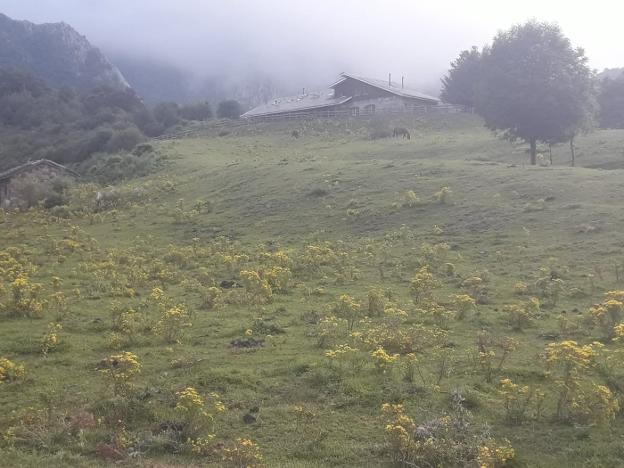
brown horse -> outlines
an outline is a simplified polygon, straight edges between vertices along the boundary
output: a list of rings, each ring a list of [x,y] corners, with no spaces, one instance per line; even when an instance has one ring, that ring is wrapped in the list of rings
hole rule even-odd
[[[401,136],[402,138],[410,140],[410,134],[408,130],[404,128],[400,127],[395,127],[393,130],[393,137],[397,137]]]

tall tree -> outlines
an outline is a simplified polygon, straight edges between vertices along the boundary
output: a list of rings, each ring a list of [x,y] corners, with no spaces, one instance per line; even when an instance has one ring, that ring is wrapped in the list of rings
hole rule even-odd
[[[603,128],[624,128],[624,73],[616,78],[606,78],[601,82],[599,98],[600,112],[600,126]]]
[[[583,49],[575,49],[556,24],[543,23],[532,20],[523,25],[517,25],[495,37],[492,45],[482,56],[482,72],[477,101],[477,112],[484,117],[487,128],[500,132],[503,137],[514,140],[521,139],[530,144],[531,164],[536,164],[537,142],[555,143],[572,140],[581,131],[589,127],[596,109],[594,75],[587,64]]]
[[[476,102],[477,91],[481,77],[481,53],[475,45],[469,50],[465,50],[461,52],[458,58],[451,62],[451,67],[446,75],[442,79],[443,88],[441,92],[441,99],[445,102],[465,106],[474,109]]]
[[[220,118],[234,119],[238,119],[242,113],[242,108],[239,102],[235,100],[226,100],[219,103],[217,110],[217,116]]]

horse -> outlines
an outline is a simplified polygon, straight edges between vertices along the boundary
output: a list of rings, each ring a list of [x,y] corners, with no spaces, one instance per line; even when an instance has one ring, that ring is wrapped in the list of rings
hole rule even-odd
[[[400,127],[395,127],[393,130],[393,137],[398,137],[400,136],[405,139],[405,138],[409,140],[411,139],[409,131],[407,129]]]

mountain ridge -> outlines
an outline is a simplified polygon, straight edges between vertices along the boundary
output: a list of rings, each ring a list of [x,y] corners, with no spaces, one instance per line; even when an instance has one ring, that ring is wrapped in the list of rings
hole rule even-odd
[[[119,69],[109,61],[107,57],[85,37],[65,22],[36,24],[25,20],[14,20],[0,12],[0,67],[13,68],[28,72],[45,80],[48,85],[58,88],[66,86],[75,88],[82,91],[88,91],[103,85],[120,89],[131,88]]]

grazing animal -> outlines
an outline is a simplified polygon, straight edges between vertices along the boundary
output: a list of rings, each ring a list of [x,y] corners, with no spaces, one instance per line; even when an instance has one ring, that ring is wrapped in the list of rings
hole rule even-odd
[[[300,135],[299,131],[295,130],[293,130],[291,134],[292,137],[296,138],[296,139],[300,137]]]
[[[405,138],[409,140],[411,139],[409,131],[407,129],[400,127],[395,127],[393,130],[393,137],[398,137],[400,136],[405,139]]]

